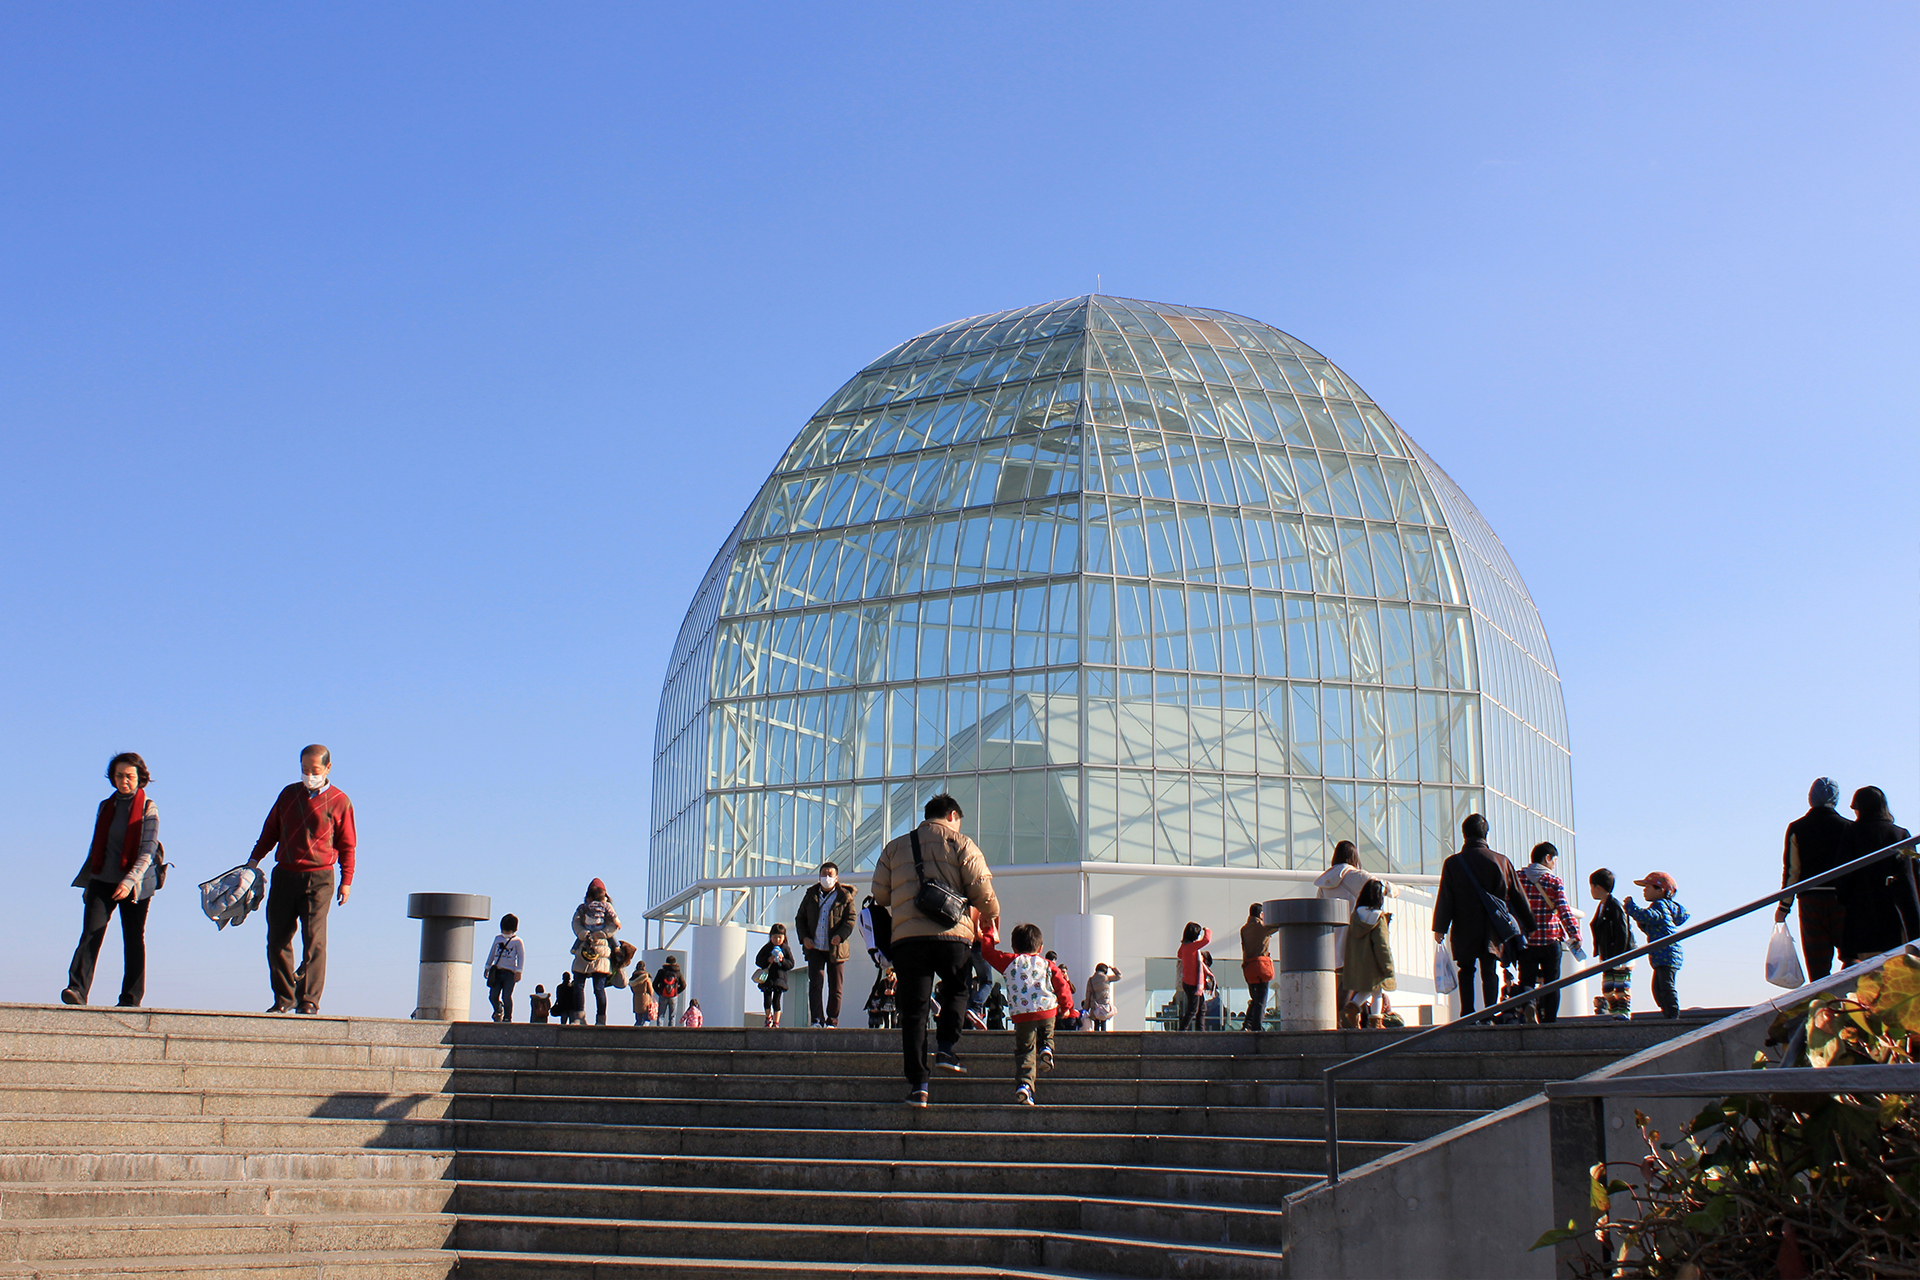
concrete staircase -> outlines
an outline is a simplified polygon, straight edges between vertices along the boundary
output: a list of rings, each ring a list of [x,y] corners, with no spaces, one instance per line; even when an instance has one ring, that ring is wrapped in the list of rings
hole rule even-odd
[[[1010,1034],[972,1032],[962,1045],[972,1075],[936,1079],[930,1110],[904,1109],[897,1032],[595,1028],[0,1006],[0,1275],[415,1277],[849,1277],[1060,1275],[1270,1277],[1279,1272],[1283,1197],[1317,1180],[1323,1158],[1318,1070],[1399,1032],[1064,1034],[1037,1108],[1013,1104]],[[1389,1060],[1392,1077],[1342,1083],[1343,1162],[1350,1166],[1438,1133],[1701,1024],[1702,1018],[1463,1030],[1439,1051]]]

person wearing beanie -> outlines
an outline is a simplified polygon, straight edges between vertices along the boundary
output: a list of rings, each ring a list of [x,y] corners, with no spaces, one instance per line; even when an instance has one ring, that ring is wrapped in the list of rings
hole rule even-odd
[[[1809,811],[1786,827],[1783,855],[1783,888],[1843,864],[1849,857],[1851,822],[1837,812],[1839,789],[1832,779],[1825,777],[1814,780],[1808,795]],[[1832,883],[1781,896],[1775,919],[1784,924],[1798,898],[1802,946],[1810,982],[1829,976],[1843,937],[1844,916],[1837,884]]]
[[[590,981],[596,997],[596,1025],[605,1025],[607,1018],[606,988],[612,975],[614,942],[621,925],[603,881],[597,877],[590,882],[583,901],[573,915],[572,926],[575,937],[573,971],[576,975],[576,987]],[[584,993],[581,993],[582,1007],[584,1012]]]

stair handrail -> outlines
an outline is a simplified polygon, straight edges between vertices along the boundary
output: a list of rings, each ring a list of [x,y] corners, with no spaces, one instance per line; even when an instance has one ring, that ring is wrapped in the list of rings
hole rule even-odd
[[[1618,967],[1657,949],[1690,938],[1774,904],[1785,905],[1792,896],[1805,889],[1821,886],[1896,854],[1914,858],[1920,835],[1910,835],[1905,839],[1821,873],[1804,878],[1701,923],[1687,927],[1635,949],[1610,957],[1571,975],[1529,989],[1524,993],[1454,1020],[1393,1041],[1381,1047],[1331,1065],[1322,1070],[1327,1179],[1329,1187],[1339,1182],[1337,1090],[1338,1076],[1361,1063],[1391,1055],[1443,1033],[1486,1020],[1507,1009],[1531,1004],[1537,997]]]

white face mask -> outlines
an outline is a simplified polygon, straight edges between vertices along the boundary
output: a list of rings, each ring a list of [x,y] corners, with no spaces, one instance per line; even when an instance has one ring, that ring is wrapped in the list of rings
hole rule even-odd
[[[303,775],[302,782],[309,791],[317,792],[323,789],[327,784],[325,775]]]
[[[830,874],[826,874],[819,877],[819,883],[823,890],[831,890],[837,885],[837,876]]]

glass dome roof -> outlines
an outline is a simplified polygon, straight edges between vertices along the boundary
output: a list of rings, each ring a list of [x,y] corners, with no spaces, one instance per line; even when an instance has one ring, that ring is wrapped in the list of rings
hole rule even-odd
[[[1539,617],[1503,547],[1463,493],[1347,375],[1295,337],[1229,312],[1086,295],[952,323],[909,339],[865,367],[827,400],[794,439],[703,580],[675,648],[657,728],[652,899],[655,908],[716,878],[775,875],[831,857],[856,868],[937,789],[959,795],[988,858],[1002,862],[1145,861],[1224,866],[1321,866],[1334,839],[1354,839],[1369,866],[1430,873],[1453,842],[1459,818],[1478,808],[1515,852],[1542,838],[1572,852],[1570,765],[1558,678]]]

